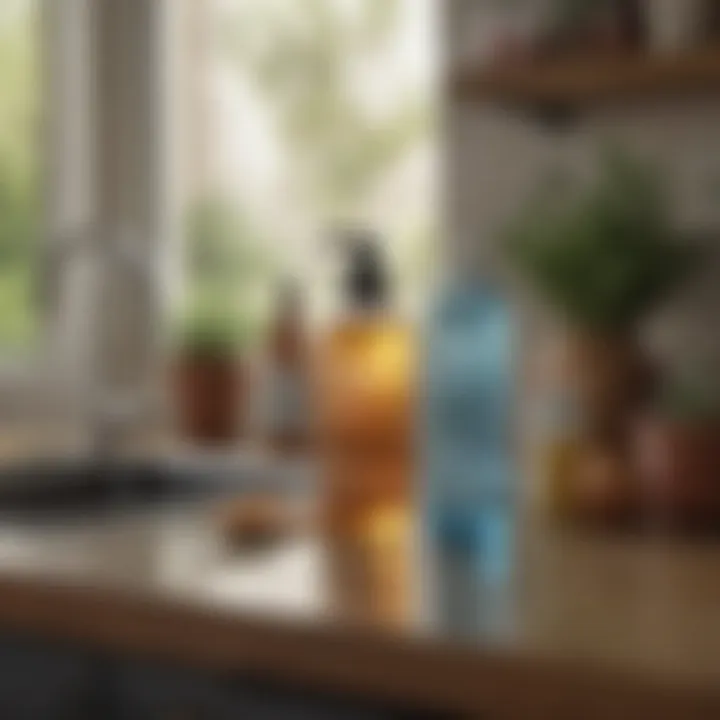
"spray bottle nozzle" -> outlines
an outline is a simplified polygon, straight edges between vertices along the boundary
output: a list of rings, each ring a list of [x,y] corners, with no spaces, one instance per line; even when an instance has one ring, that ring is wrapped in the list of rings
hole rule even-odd
[[[370,306],[375,306],[384,304],[389,293],[390,285],[385,261],[378,241],[374,234],[368,231],[358,230],[353,230],[345,233],[341,240],[341,247],[347,254],[347,263],[344,274],[343,289],[346,296],[353,305]]]

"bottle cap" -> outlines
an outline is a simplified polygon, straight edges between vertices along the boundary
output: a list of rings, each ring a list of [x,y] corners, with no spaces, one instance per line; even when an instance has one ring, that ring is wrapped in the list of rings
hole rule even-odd
[[[347,263],[344,274],[343,283],[343,292],[352,305],[365,307],[382,305],[387,302],[390,291],[390,282],[385,261],[377,239],[373,233],[363,230],[353,230],[344,234],[343,241],[343,247],[347,252]]]

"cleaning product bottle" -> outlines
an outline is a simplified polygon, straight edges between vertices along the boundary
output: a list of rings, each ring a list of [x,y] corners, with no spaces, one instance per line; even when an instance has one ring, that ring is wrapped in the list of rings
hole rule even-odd
[[[431,543],[445,551],[467,551],[474,554],[487,576],[503,574],[507,566],[512,519],[514,482],[513,459],[513,374],[512,325],[509,307],[502,295],[491,283],[477,279],[452,278],[442,293],[431,314],[426,341],[424,390],[423,431],[420,444],[423,456],[425,528]]]
[[[389,532],[389,528],[401,525],[406,517],[408,504],[413,412],[414,360],[412,337],[408,326],[393,313],[391,279],[378,241],[371,233],[355,231],[342,237],[342,246],[347,255],[341,285],[342,301],[339,316],[324,336],[318,349],[317,404],[320,456],[324,466],[323,492],[326,527],[333,533],[358,537]]]
[[[270,330],[267,347],[267,372],[265,434],[267,443],[272,450],[279,454],[297,453],[307,448],[309,442],[310,414],[307,333],[305,325],[303,296],[299,284],[287,279],[280,288],[276,310]]]

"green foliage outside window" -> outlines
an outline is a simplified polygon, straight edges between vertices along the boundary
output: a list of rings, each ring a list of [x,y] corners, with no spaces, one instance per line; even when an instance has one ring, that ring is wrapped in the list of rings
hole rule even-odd
[[[429,98],[423,89],[413,87],[383,99],[381,110],[358,89],[364,84],[352,81],[355,71],[395,45],[403,31],[405,0],[360,0],[349,13],[345,0],[267,0],[235,0],[215,16],[216,61],[236,75],[238,85],[249,89],[266,123],[276,151],[282,156],[283,180],[292,189],[291,198],[275,197],[278,214],[287,213],[289,228],[278,229],[275,217],[267,218],[267,198],[253,198],[241,209],[217,198],[204,198],[193,207],[187,227],[186,274],[188,295],[185,316],[196,332],[197,326],[227,327],[227,308],[235,308],[244,339],[256,337],[265,317],[259,298],[281,267],[292,272],[294,258],[283,257],[283,247],[300,248],[293,233],[296,225],[317,234],[318,242],[335,224],[379,222],[378,231],[387,232],[382,219],[377,222],[370,209],[398,168],[428,139],[432,117]],[[402,283],[422,285],[433,243],[430,209],[420,206],[389,208],[394,221],[402,213],[390,239]],[[384,69],[375,67],[368,75],[374,77]],[[322,296],[320,283],[309,288]],[[270,247],[278,250],[276,257],[268,253]]]
[[[293,192],[320,235],[338,223],[379,223],[378,230],[386,234],[385,220],[374,218],[372,208],[395,173],[430,137],[433,116],[428,89],[412,85],[383,97],[379,106],[365,96],[368,78],[382,80],[383,67],[373,66],[363,83],[357,80],[357,73],[400,41],[408,15],[403,0],[364,0],[351,4],[338,0],[325,0],[257,2],[238,0],[230,20],[220,28],[221,50],[233,64],[239,77],[246,79],[257,93],[292,176]],[[427,277],[425,260],[435,245],[432,211],[421,202],[392,209],[395,236],[389,237],[402,284],[422,288]]]
[[[310,0],[304,3],[239,3],[236,23],[227,29],[227,49],[237,61],[238,71],[250,75],[272,110],[277,129],[308,191],[310,200],[329,213],[352,214],[358,210],[390,170],[414,148],[427,130],[430,115],[425,97],[413,91],[393,100],[391,111],[379,116],[366,100],[359,96],[352,74],[372,55],[375,48],[393,42],[398,29],[401,7],[400,0],[368,0],[357,4],[357,13],[348,13],[339,0]]]
[[[0,14],[0,85],[2,96],[0,103],[0,350],[21,351],[31,345],[37,331],[37,316],[33,301],[40,208],[38,153],[38,118],[39,102],[36,45],[37,26],[31,0],[10,0]]]

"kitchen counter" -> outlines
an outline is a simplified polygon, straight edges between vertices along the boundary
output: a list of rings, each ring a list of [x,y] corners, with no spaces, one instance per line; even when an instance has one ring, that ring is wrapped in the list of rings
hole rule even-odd
[[[271,679],[465,715],[499,718],[720,718],[720,547],[664,544],[658,541],[571,536],[534,523],[516,522],[516,542],[500,566],[467,556],[441,556],[430,548],[422,550],[399,525],[363,548],[330,541],[310,532],[270,549],[249,553],[230,548],[218,531],[216,507],[207,506],[56,527],[14,523],[0,523],[0,627],[59,641],[68,641],[116,653],[148,656],[215,671],[259,674]]]

